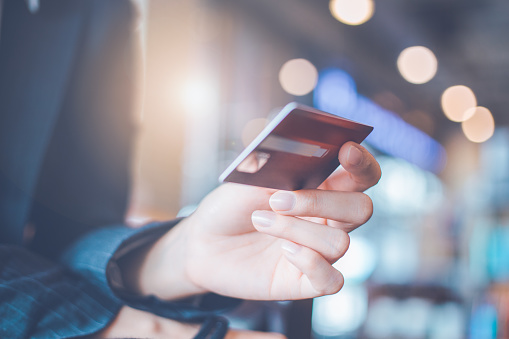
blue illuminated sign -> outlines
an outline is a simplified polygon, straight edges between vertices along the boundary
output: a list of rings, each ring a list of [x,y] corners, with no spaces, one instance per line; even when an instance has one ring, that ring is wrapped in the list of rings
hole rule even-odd
[[[387,154],[404,159],[426,170],[437,173],[444,168],[446,160],[446,152],[442,145],[417,128],[407,123],[396,114],[380,107],[369,99],[358,94],[355,83],[351,76],[343,70],[331,68],[320,72],[319,80],[314,92],[314,104],[318,109],[363,123],[374,126],[374,130],[366,140],[370,145]]]

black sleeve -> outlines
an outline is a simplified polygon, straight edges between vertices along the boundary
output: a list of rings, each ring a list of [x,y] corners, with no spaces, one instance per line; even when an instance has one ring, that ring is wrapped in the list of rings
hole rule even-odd
[[[154,296],[141,296],[131,293],[124,288],[122,281],[122,275],[116,262],[122,257],[148,244],[156,241],[173,227],[180,220],[149,224],[141,228],[131,228],[123,226],[111,227],[95,231],[82,238],[67,251],[63,259],[66,266],[75,272],[89,280],[95,282],[105,293],[114,295],[131,307],[147,311],[163,317],[189,322],[201,322],[222,312],[231,309],[239,304],[240,300],[221,296],[210,293],[202,296],[173,301],[167,301],[159,299]]]

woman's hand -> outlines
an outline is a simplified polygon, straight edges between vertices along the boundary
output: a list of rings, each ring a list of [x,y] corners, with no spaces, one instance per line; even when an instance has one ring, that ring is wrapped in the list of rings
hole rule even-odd
[[[192,215],[181,222],[156,243],[147,253],[139,270],[138,286],[141,293],[154,294],[163,299],[172,299],[209,291],[238,298],[264,300],[283,300],[309,298],[336,293],[343,286],[343,277],[332,265],[347,251],[349,243],[349,232],[369,220],[373,211],[371,199],[362,192],[379,181],[381,174],[380,167],[372,155],[360,145],[350,142],[341,147],[339,158],[342,168],[331,175],[318,189],[289,192],[236,184],[224,184],[207,196]]]

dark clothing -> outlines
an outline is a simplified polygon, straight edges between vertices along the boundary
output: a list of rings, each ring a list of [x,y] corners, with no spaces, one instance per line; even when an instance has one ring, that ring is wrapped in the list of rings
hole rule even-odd
[[[218,301],[217,296],[206,296],[204,303],[214,307],[199,309],[185,302],[169,303],[150,297],[136,297],[123,292],[116,261],[121,255],[159,237],[179,221],[149,225],[140,229],[134,229],[124,226],[130,176],[130,156],[135,129],[137,70],[136,8],[127,0],[41,0],[40,8],[35,14],[29,11],[24,0],[4,0],[0,35],[0,338],[64,338],[94,333],[105,327],[113,318],[122,305],[126,304],[179,320],[202,320],[210,315],[210,310],[232,305],[228,299]]]

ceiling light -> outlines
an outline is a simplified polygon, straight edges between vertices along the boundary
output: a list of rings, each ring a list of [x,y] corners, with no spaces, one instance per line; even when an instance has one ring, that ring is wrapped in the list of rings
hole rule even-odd
[[[372,17],[374,13],[374,4],[373,0],[331,0],[329,4],[329,8],[333,16],[339,21],[346,24],[351,25],[359,25],[364,23]]]
[[[397,65],[400,72],[404,79],[411,83],[418,84],[422,84],[431,80],[435,75],[437,71],[438,62],[432,51],[425,47],[421,46],[415,46],[404,49],[400,54],[397,61]]]
[[[493,117],[491,113],[487,108],[483,107],[476,107],[470,109],[472,114],[470,118],[462,123],[462,129],[466,137],[471,141],[476,143],[480,143],[484,142],[489,139],[493,135],[495,127],[495,123]]]
[[[457,122],[461,122],[466,120],[471,117],[466,113],[472,114],[476,111],[469,109],[476,107],[477,101],[474,92],[469,88],[462,85],[458,85],[447,88],[442,95],[441,100],[442,108],[446,117],[452,121]]]
[[[286,62],[282,67],[279,74],[280,83],[283,89],[290,94],[297,96],[305,95],[311,92],[316,85],[318,78],[318,72],[314,65],[306,59],[293,59]]]

